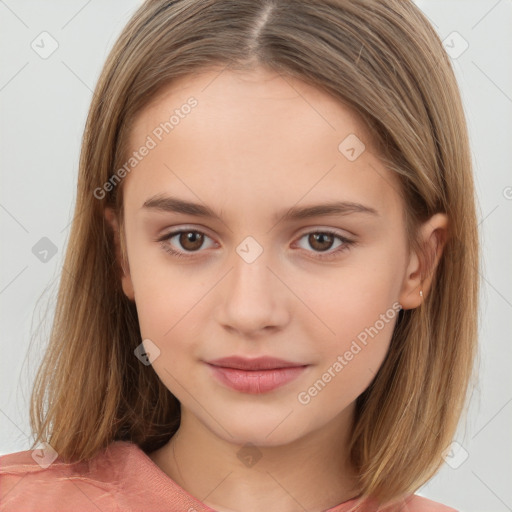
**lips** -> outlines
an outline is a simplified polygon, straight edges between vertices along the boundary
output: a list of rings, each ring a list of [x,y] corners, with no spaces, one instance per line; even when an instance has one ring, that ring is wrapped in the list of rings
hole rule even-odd
[[[290,382],[302,374],[309,365],[284,360],[271,357],[262,357],[250,359],[234,356],[232,357],[218,359],[207,363],[214,376],[221,384],[237,391],[252,394],[259,394],[269,392]]]
[[[207,362],[212,365],[227,368],[246,370],[265,370],[304,366],[306,365],[303,363],[292,362],[281,359],[265,356],[251,359],[237,356],[232,356],[230,357],[222,358]]]

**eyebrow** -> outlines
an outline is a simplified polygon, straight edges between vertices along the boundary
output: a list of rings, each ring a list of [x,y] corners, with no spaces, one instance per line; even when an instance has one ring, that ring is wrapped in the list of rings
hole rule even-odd
[[[348,201],[335,201],[321,204],[302,207],[295,206],[274,215],[273,220],[288,221],[301,220],[313,217],[335,215],[343,216],[355,213],[362,213],[377,216],[381,215],[373,208],[359,203]],[[171,212],[206,218],[210,218],[222,221],[221,217],[206,205],[200,204],[169,196],[155,195],[145,201],[141,209],[163,212]]]

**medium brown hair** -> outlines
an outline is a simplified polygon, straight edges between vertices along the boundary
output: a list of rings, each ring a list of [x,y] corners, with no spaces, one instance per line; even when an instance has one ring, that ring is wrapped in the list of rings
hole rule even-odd
[[[122,291],[113,233],[104,217],[105,207],[113,207],[122,220],[122,183],[99,200],[93,192],[104,185],[126,160],[130,130],[137,115],[175,79],[215,66],[245,69],[260,66],[302,80],[331,95],[356,111],[372,138],[372,144],[382,161],[399,177],[404,200],[408,244],[421,255],[424,276],[434,271],[431,289],[419,308],[400,311],[386,359],[368,389],[359,397],[350,448],[353,463],[358,470],[360,495],[387,503],[419,488],[441,467],[443,451],[451,441],[464,407],[474,365],[478,329],[479,247],[471,156],[463,107],[451,63],[436,32],[411,0],[148,0],[135,12],[111,50],[96,87],[85,129],[81,151],[76,204],[49,344],[33,389],[30,416],[36,441],[48,441],[64,460],[86,460],[115,439],[133,441],[148,453],[164,445],[180,426],[180,405],[151,367],[140,364],[133,351],[142,342],[135,305]],[[432,267],[432,256],[421,247],[417,228],[438,211],[448,214],[450,234],[437,267]],[[123,228],[120,240],[125,254]]]

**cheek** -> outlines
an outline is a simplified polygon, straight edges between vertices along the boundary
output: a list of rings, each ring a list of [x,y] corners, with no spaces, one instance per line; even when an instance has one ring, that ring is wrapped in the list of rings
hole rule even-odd
[[[186,344],[189,348],[194,346],[193,341],[196,337],[196,331],[201,321],[196,316],[201,314],[201,301],[206,292],[202,287],[194,286],[190,280],[177,276],[174,280],[171,274],[164,280],[155,280],[155,276],[148,276],[144,283],[137,291],[136,299],[138,316],[142,336],[153,339],[166,346],[173,342],[173,350],[180,350],[180,346]]]
[[[200,340],[205,337],[200,334],[202,322],[199,316],[203,314],[201,299],[207,291],[185,275],[179,273],[179,269],[167,267],[165,272],[148,265],[135,273],[137,311],[142,339],[150,339],[159,349],[159,356],[151,362],[153,369],[163,383],[181,403],[187,403],[190,394],[199,396],[193,376],[197,368],[196,353],[199,353],[201,346]]]
[[[331,410],[333,415],[347,406],[366,390],[377,373],[387,354],[399,311],[398,305],[385,307],[383,300],[381,309],[374,304],[362,304],[363,311],[355,309],[355,314],[337,313],[337,336],[324,337],[319,345],[319,363],[297,395],[298,404],[312,406],[309,411]]]
[[[399,271],[398,265],[391,265],[384,262],[394,260],[389,258],[379,258],[380,262],[363,261],[337,268],[332,268],[322,275],[303,273],[292,286],[299,297],[303,297],[305,302],[312,314],[297,315],[297,319],[306,326],[316,323],[322,342],[317,348],[330,353],[336,350],[344,350],[345,344],[376,324],[378,331],[382,331],[382,338],[389,337],[392,331],[391,320],[396,319],[396,313],[398,309]],[[364,342],[364,333],[360,336]]]
[[[135,292],[135,299],[142,339],[149,338],[162,349],[166,350],[170,342],[173,341],[173,350],[180,350],[180,339],[186,340],[179,334],[181,330],[186,328],[188,338],[194,338],[193,330],[196,323],[191,324],[190,320],[206,291],[188,272],[184,272],[184,267],[166,262],[166,254],[162,249],[134,250],[130,255],[130,272]]]
[[[309,333],[309,337],[315,341],[314,346],[318,366],[311,381],[311,387],[318,381],[317,389],[311,389],[313,395],[324,388],[331,390],[323,395],[339,398],[344,397],[351,401],[364,391],[378,371],[387,353],[399,311],[399,304],[397,300],[397,267],[385,263],[355,265],[331,273],[328,278],[321,282],[317,277],[303,280],[302,292],[307,299],[308,307],[316,314],[303,316],[302,329]],[[394,261],[389,259],[382,261]]]

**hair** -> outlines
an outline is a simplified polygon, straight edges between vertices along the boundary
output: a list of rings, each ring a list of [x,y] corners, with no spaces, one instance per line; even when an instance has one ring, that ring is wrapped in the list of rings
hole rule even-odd
[[[113,232],[103,213],[111,206],[121,218],[120,241],[124,258],[122,182],[99,200],[93,192],[104,185],[127,159],[130,130],[137,115],[175,80],[216,66],[247,71],[257,66],[305,81],[355,110],[371,137],[374,149],[389,170],[396,171],[404,198],[407,242],[420,256],[423,277],[432,276],[430,291],[418,308],[400,311],[385,360],[369,387],[358,397],[354,424],[350,439],[350,456],[359,476],[359,496],[388,504],[422,485],[441,468],[443,451],[453,439],[468,396],[477,354],[479,242],[471,156],[464,111],[455,75],[438,35],[416,5],[409,0],[149,0],[140,6],[123,30],[109,54],[96,87],[88,115],[81,148],[76,202],[49,343],[31,393],[30,422],[37,442],[49,442],[63,460],[87,460],[114,440],[131,441],[148,453],[164,445],[180,426],[180,403],[162,383],[152,367],[140,364],[133,351],[141,342],[136,306],[123,292]],[[437,266],[418,235],[419,226],[439,211],[449,216],[449,234]]]

